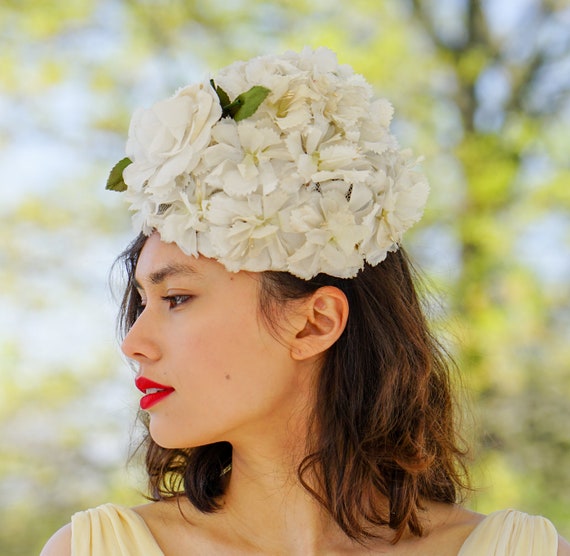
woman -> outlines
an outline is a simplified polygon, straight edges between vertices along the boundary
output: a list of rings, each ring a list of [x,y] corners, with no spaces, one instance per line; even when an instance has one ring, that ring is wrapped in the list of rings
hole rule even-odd
[[[428,331],[401,243],[402,233],[420,218],[428,193],[427,182],[387,130],[393,113],[388,101],[373,98],[368,84],[325,49],[258,58],[224,68],[213,80],[184,88],[173,97],[134,114],[125,158],[113,169],[108,188],[125,191],[140,235],[122,256],[129,280],[122,307],[123,352],[138,364],[136,384],[143,394],[140,405],[147,415],[146,465],[153,502],[131,509],[108,504],[79,514],[47,543],[42,555],[317,554],[469,555],[504,554],[570,555],[570,549],[546,519],[508,510],[484,517],[458,505],[465,488],[464,455],[456,428],[448,358]]]

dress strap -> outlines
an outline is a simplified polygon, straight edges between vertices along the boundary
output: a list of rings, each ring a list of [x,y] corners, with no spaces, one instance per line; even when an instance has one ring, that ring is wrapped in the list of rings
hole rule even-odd
[[[164,555],[142,517],[132,509],[112,504],[105,504],[98,507],[77,513],[72,516],[72,556],[130,556],[142,554],[146,556],[164,556]]]

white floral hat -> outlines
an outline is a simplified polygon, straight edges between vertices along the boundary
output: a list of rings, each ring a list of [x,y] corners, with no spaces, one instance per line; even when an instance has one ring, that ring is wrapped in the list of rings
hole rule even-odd
[[[305,49],[300,53],[288,52],[280,56],[263,56],[228,66],[210,80],[184,87],[172,97],[135,112],[131,122],[125,157],[113,170],[107,188],[126,192],[136,230],[149,235],[156,229],[164,242],[175,242],[186,254],[214,258],[231,271],[286,271],[304,279],[323,273],[343,278],[354,277],[365,263],[376,265],[397,248],[405,231],[420,219],[430,190],[426,178],[414,169],[416,162],[409,151],[401,150],[388,128],[394,111],[387,99],[373,99],[371,86],[348,66],[339,66],[334,53],[324,48]]]

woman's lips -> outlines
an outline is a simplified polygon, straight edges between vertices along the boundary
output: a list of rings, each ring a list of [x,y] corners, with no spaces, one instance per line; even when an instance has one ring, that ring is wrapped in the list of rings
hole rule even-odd
[[[161,401],[173,392],[174,392],[174,388],[157,383],[143,376],[138,376],[135,380],[135,384],[138,389],[145,394],[140,401],[140,406],[142,410],[147,410]]]

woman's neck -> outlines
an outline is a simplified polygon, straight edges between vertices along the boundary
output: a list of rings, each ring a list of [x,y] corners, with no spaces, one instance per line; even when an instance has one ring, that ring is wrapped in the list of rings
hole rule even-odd
[[[314,554],[347,553],[356,549],[359,554],[363,547],[348,537],[328,512],[307,490],[301,483],[298,476],[298,468],[306,451],[298,446],[297,455],[290,445],[287,450],[269,450],[267,445],[246,452],[234,449],[232,468],[221,511],[234,536],[243,540],[253,552],[268,554],[310,555]],[[387,546],[394,533],[387,528],[379,534],[385,533]],[[310,482],[310,475],[305,478]]]
[[[330,543],[332,539],[346,537],[330,516],[300,483],[297,474],[297,465],[292,464],[290,454],[278,456],[258,452],[245,458],[238,453],[234,453],[231,474],[223,503],[223,512],[237,535],[252,544],[263,553],[313,554],[322,551],[323,542]]]

